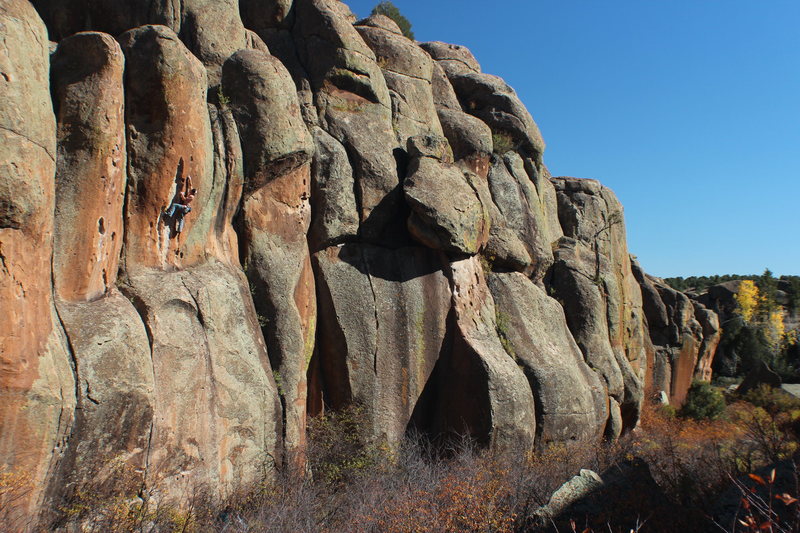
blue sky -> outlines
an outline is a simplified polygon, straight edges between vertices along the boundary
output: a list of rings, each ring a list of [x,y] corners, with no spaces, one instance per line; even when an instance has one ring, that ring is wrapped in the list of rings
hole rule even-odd
[[[418,41],[440,40],[470,47],[485,71],[502,77],[517,91],[539,125],[548,145],[544,160],[553,174],[596,178],[615,191],[625,207],[629,247],[649,273],[664,276],[762,272],[768,266],[775,274],[800,274],[800,0],[496,0],[394,0],[411,22]],[[349,0],[348,4],[357,15],[366,16],[378,1]]]

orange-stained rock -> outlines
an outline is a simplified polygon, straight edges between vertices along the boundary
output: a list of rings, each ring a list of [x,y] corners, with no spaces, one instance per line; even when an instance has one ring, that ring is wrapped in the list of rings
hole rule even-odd
[[[688,296],[669,287],[663,280],[647,275],[637,263],[633,262],[633,272],[641,287],[645,311],[654,350],[652,357],[652,369],[648,369],[647,391],[652,395],[663,391],[668,394],[670,403],[681,406],[695,376],[710,375],[710,369],[719,339],[718,317],[714,313],[691,301]]]
[[[289,459],[302,462],[305,446],[306,408],[307,386],[306,377],[315,344],[316,312],[315,283],[305,236],[310,223],[310,206],[308,202],[310,186],[310,165],[306,164],[275,179],[245,199],[243,209],[243,228],[242,246],[247,275],[250,281],[255,305],[258,312],[272,365],[275,370],[283,403],[285,426],[285,448]]]
[[[52,59],[53,94],[58,112],[58,151],[56,181],[55,238],[53,261],[56,302],[74,360],[78,409],[64,458],[49,481],[51,505],[56,508],[77,491],[105,489],[114,492],[122,468],[135,473],[133,483],[143,483],[154,408],[153,373],[150,346],[142,320],[131,303],[116,290],[119,256],[123,238],[123,207],[126,177],[123,95],[123,54],[117,42],[110,36],[99,33],[82,33],[62,40]]]
[[[702,340],[698,356],[697,364],[695,370],[694,378],[702,381],[711,382],[712,376],[712,367],[717,348],[720,342],[722,332],[719,317],[715,312],[708,309],[698,302],[693,301],[695,312],[695,317],[702,327]]]
[[[130,271],[142,266],[165,269],[186,267],[204,261],[209,250],[209,239],[218,206],[211,203],[213,184],[213,153],[211,127],[206,101],[206,72],[202,65],[186,48],[171,29],[161,26],[144,26],[125,33],[119,39],[126,57],[125,94],[129,171],[125,219],[124,268]],[[178,237],[170,220],[163,216],[163,211],[169,207],[180,186],[178,180],[191,176],[198,193],[192,205],[192,212],[186,215],[184,232]]]
[[[123,79],[124,57],[118,43],[109,35],[98,33],[81,33],[62,41],[52,59],[53,93],[58,114],[58,150],[56,180],[56,210],[53,266],[56,295],[63,300],[72,301],[92,300],[101,296],[115,284],[123,236],[123,210],[127,162],[125,145]]]
[[[242,149],[236,124],[231,111],[227,106],[208,105],[211,122],[214,155],[213,180],[209,202],[214,208],[205,211],[202,223],[210,227],[210,234],[206,244],[208,254],[236,267],[240,267],[238,237],[233,225],[234,218],[239,209],[244,186],[244,179]]]
[[[49,44],[44,26],[28,0],[7,0],[0,4],[0,139],[0,310],[0,471],[10,471],[27,478],[29,485],[14,505],[27,526],[35,516],[47,475],[56,464],[69,431],[75,402],[74,381],[65,342],[52,302],[51,268],[56,130],[49,89]],[[23,529],[23,525],[7,523],[8,530]]]
[[[32,0],[34,5],[46,22],[51,40],[58,41],[78,32],[94,30],[116,35],[140,26],[149,24],[166,26],[175,32],[194,55],[201,60],[208,70],[210,85],[218,85],[220,67],[226,59],[237,50],[246,47],[247,37],[239,12],[238,0],[128,0],[123,1],[111,0]]]

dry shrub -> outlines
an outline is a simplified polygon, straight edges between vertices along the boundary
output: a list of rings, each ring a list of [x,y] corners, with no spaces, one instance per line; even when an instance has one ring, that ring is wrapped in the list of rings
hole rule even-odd
[[[781,410],[736,403],[721,420],[682,420],[647,405],[639,428],[615,443],[603,445],[553,444],[536,451],[490,452],[464,440],[443,451],[421,436],[411,436],[394,448],[368,437],[365,410],[356,407],[310,420],[307,469],[272,470],[260,482],[241,487],[222,502],[208,497],[213,491],[192,491],[173,505],[158,504],[158,498],[138,484],[125,482],[128,473],[120,469],[116,492],[86,485],[71,492],[71,499],[60,510],[63,524],[80,524],[84,531],[135,532],[304,532],[413,533],[430,532],[512,532],[553,531],[553,524],[542,529],[536,511],[548,502],[553,492],[583,469],[624,474],[626,465],[644,462],[658,485],[663,502],[649,504],[645,493],[637,504],[635,491],[618,491],[624,501],[603,505],[593,518],[602,520],[603,528],[583,514],[563,517],[598,530],[623,531],[650,531],[708,531],[713,527],[706,515],[718,496],[737,476],[794,453],[793,418]],[[0,488],[0,503],[11,493]],[[570,531],[562,519],[559,531]]]
[[[656,481],[671,499],[677,503],[703,508],[713,505],[714,495],[728,484],[730,471],[736,470],[738,446],[742,433],[741,428],[725,419],[709,420],[680,419],[672,417],[653,406],[644,406],[641,426],[631,438],[630,453],[643,459],[649,466]]]
[[[30,521],[30,518],[22,508],[23,502],[29,495],[33,488],[33,482],[31,476],[26,472],[19,472],[4,469],[0,471],[0,523],[11,529],[24,530]]]
[[[391,533],[419,533],[432,530],[452,533],[479,531],[514,532],[515,518],[511,469],[507,463],[469,446],[462,446],[456,455],[446,459],[429,454],[419,455],[419,451],[428,445],[410,442],[404,451],[393,475],[378,484],[385,497],[377,499],[374,505],[360,512],[353,531],[377,531]],[[395,475],[401,483],[392,482]]]

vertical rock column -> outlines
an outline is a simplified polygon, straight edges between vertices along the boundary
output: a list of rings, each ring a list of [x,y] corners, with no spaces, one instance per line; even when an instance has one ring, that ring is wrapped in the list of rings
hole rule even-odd
[[[697,364],[695,369],[694,378],[700,380],[710,382],[712,377],[712,367],[717,348],[721,339],[722,330],[720,324],[719,316],[713,311],[706,308],[700,303],[693,301],[696,319],[702,327],[702,341],[698,356]]]
[[[647,296],[645,301],[650,333],[655,349],[653,377],[654,392],[661,390],[668,392],[670,403],[678,406],[682,404],[696,374],[702,374],[707,364],[712,347],[717,341],[713,337],[718,333],[711,322],[701,324],[696,317],[709,321],[717,317],[713,312],[705,317],[695,307],[688,296],[669,287],[663,280],[644,274],[638,267],[637,278]],[[704,343],[704,335],[707,331],[709,343]]]
[[[393,446],[401,441],[437,362],[448,341],[447,315],[450,309],[450,291],[438,253],[419,247],[411,247],[394,250],[363,244],[348,244],[330,247],[315,254],[314,259],[320,294],[319,311],[320,320],[319,351],[328,403],[335,409],[354,404],[362,407],[371,426],[368,430],[372,436]]]
[[[128,271],[138,267],[175,268],[196,264],[204,260],[208,228],[195,227],[203,215],[211,195],[212,161],[212,140],[206,100],[207,79],[204,67],[186,48],[172,31],[162,26],[144,26],[125,33],[119,38],[126,57],[126,116],[128,151],[128,186],[125,219],[125,245],[123,264]],[[180,235],[176,235],[174,223],[162,214],[172,201],[186,176],[191,176],[198,193],[190,214],[185,217],[185,227]]]
[[[221,66],[226,59],[238,49],[245,48],[247,41],[246,33],[240,17],[238,0],[129,0],[122,2],[110,0],[33,0],[33,4],[45,20],[52,40],[59,40],[81,31],[95,30],[117,35],[137,27],[149,24],[166,26],[175,32],[187,47],[208,68],[209,86],[218,86]]]
[[[554,442],[590,442],[598,440],[602,436],[608,417],[606,390],[599,376],[586,363],[568,328],[563,310],[556,300],[547,296],[544,290],[518,272],[490,273],[488,282],[497,308],[497,329],[505,349],[525,371],[536,401],[537,443],[541,447]]]
[[[291,461],[294,456],[301,464],[304,450],[307,388],[306,373],[313,353],[316,322],[316,302],[314,280],[306,237],[310,224],[311,159],[314,149],[313,142],[300,115],[299,103],[290,74],[277,58],[257,50],[240,50],[226,62],[223,69],[223,87],[239,127],[244,158],[245,190],[241,222],[243,259],[264,333],[283,404],[285,447]]]
[[[21,517],[29,521],[35,514],[47,476],[60,454],[71,423],[75,401],[75,386],[69,355],[53,305],[51,268],[56,144],[56,129],[49,88],[49,65],[47,31],[28,0],[6,0],[0,4],[0,176],[0,339],[0,470],[14,472],[21,480],[21,496],[13,504]],[[10,529],[23,528],[22,524],[6,523]]]
[[[530,386],[522,370],[506,351],[497,334],[497,311],[479,257],[474,256],[450,263],[449,276],[451,284],[454,326],[452,352],[442,363],[440,400],[437,409],[435,428],[442,434],[467,435],[481,443],[497,449],[529,450],[533,445],[536,432],[536,417],[534,400]]]
[[[373,51],[369,48],[343,12],[346,8],[336,0],[298,0],[294,3],[296,18],[293,35],[299,58],[309,77],[321,126],[346,148],[356,181],[355,193],[360,217],[359,237],[368,242],[379,244],[392,239],[395,243],[405,235],[403,218],[401,214],[400,181],[395,150],[399,148],[393,126],[391,101],[386,83]]]
[[[281,432],[280,404],[266,349],[245,276],[220,242],[233,206],[238,202],[236,150],[218,136],[215,150],[207,102],[205,69],[168,27],[144,26],[119,37],[126,56],[126,113],[129,166],[122,290],[143,318],[151,343],[155,391],[155,411],[146,481],[167,498],[176,498],[201,485],[213,486],[215,495],[224,495],[237,486],[261,479],[281,456]],[[174,235],[161,210],[169,204],[177,187],[176,178],[191,174],[198,193],[180,239]],[[214,150],[230,155],[230,173],[213,165]],[[217,128],[233,126],[223,112]]]
[[[51,485],[57,494],[69,490],[94,490],[106,482],[108,489],[130,497],[141,487],[142,476],[134,474],[126,486],[120,480],[119,466],[125,465],[131,472],[144,473],[153,414],[154,386],[150,347],[144,325],[134,307],[115,287],[123,236],[123,207],[126,182],[126,155],[123,82],[124,56],[118,44],[111,36],[100,33],[81,33],[61,41],[52,59],[53,93],[57,110],[58,132],[55,233],[53,276],[58,308],[74,356],[79,408],[60,475],[53,478]]]
[[[409,137],[425,134],[442,136],[442,130],[434,105],[431,83],[434,63],[430,56],[411,40],[404,36],[395,22],[384,15],[374,15],[358,23],[356,28],[363,39],[375,54],[390,92],[392,107],[393,125],[400,145],[405,146]]]
[[[632,274],[625,238],[622,208],[611,192],[594,180],[571,178],[554,178],[554,183],[558,192],[558,214],[565,236],[558,242],[550,284],[557,298],[563,302],[569,326],[588,363],[602,375],[610,397],[610,417],[607,435],[614,438],[624,429],[634,427],[638,421],[643,396],[644,374],[647,356],[647,340],[644,331],[641,293]]]

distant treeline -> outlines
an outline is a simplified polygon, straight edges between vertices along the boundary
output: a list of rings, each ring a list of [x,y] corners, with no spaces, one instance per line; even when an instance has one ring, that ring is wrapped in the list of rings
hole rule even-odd
[[[680,277],[674,277],[664,278],[664,281],[673,288],[680,291],[692,290],[700,292],[712,286],[729,281],[738,280],[749,280],[756,281],[761,277],[755,274],[748,275],[726,274],[724,275],[700,276],[691,276],[686,278]]]
[[[712,286],[729,281],[740,280],[749,280],[757,282],[763,279],[763,275],[753,274],[748,275],[734,274],[727,274],[723,275],[701,276],[691,276],[686,278],[680,277],[676,277],[664,278],[664,281],[671,287],[679,291],[692,290],[700,292]],[[787,282],[792,285],[800,282],[800,276],[787,275],[783,275],[776,279]]]
[[[687,291],[702,292],[712,286],[729,281],[738,280],[752,280],[764,294],[772,296],[776,289],[782,290],[787,296],[787,305],[789,312],[794,313],[800,308],[800,276],[790,275],[785,275],[775,278],[770,270],[766,269],[762,275],[739,275],[729,274],[723,275],[678,277],[664,278],[665,282],[674,289],[681,291]]]

